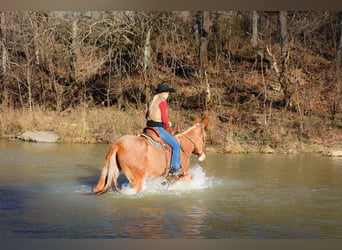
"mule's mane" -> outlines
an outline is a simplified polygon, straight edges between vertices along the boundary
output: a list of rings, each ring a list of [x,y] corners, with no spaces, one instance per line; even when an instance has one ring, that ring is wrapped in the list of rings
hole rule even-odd
[[[199,126],[200,124],[201,123],[197,123],[195,124],[189,128],[182,132],[177,133],[176,136],[178,136],[183,134],[187,134],[192,130],[193,130]]]

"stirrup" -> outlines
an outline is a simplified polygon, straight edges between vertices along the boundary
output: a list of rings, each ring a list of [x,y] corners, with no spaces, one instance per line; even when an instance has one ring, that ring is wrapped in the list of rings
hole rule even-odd
[[[168,174],[170,178],[171,177],[177,179],[183,177],[184,177],[184,173],[174,172],[175,173],[170,173]]]

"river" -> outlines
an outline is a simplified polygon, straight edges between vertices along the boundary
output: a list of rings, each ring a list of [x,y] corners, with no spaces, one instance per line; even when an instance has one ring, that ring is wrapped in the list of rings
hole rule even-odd
[[[0,239],[40,238],[77,238],[184,239],[277,239],[281,238],[320,239],[342,239],[342,159],[310,154],[279,155],[273,154],[208,154],[204,163],[192,158],[190,169],[194,176],[190,182],[165,184],[163,179],[146,179],[143,192],[136,194],[123,177],[120,184],[123,194],[112,191],[100,196],[86,196],[81,194],[89,191],[97,182],[109,145],[100,145],[33,143],[16,141],[0,140]]]

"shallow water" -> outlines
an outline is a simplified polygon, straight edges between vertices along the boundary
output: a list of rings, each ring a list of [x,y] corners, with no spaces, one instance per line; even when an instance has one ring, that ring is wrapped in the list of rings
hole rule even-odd
[[[334,158],[303,154],[293,155],[261,155],[257,154],[237,155],[207,154],[206,160],[202,162],[192,159],[190,170],[195,177],[189,182],[164,184],[164,179],[146,179],[143,192],[136,194],[124,178],[120,178],[120,185],[123,195],[111,191],[101,196],[85,196],[80,194],[90,191],[97,182],[109,145],[42,144],[0,140],[0,238],[160,238],[213,238],[232,239],[255,238],[342,238],[342,158]]]

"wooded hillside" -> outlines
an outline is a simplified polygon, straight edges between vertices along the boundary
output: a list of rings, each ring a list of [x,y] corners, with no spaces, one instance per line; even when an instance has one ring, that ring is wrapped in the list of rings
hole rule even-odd
[[[304,140],[338,139],[342,124],[341,105],[342,12],[324,11],[319,12],[303,11],[194,11],[172,12],[154,11],[148,12],[126,11],[91,12],[56,12],[27,11],[23,12],[2,12],[0,32],[1,63],[0,72],[0,108],[3,117],[10,110],[26,110],[33,114],[37,108],[61,114],[67,110],[83,107],[104,107],[122,110],[136,109],[143,111],[151,93],[158,83],[165,81],[177,90],[170,100],[170,106],[179,113],[172,115],[181,123],[179,112],[183,115],[206,112],[211,116],[212,126],[209,130],[209,141],[214,145],[224,145],[240,140],[251,143],[269,145],[275,148],[294,137]],[[2,121],[1,134],[16,133],[15,129]]]

